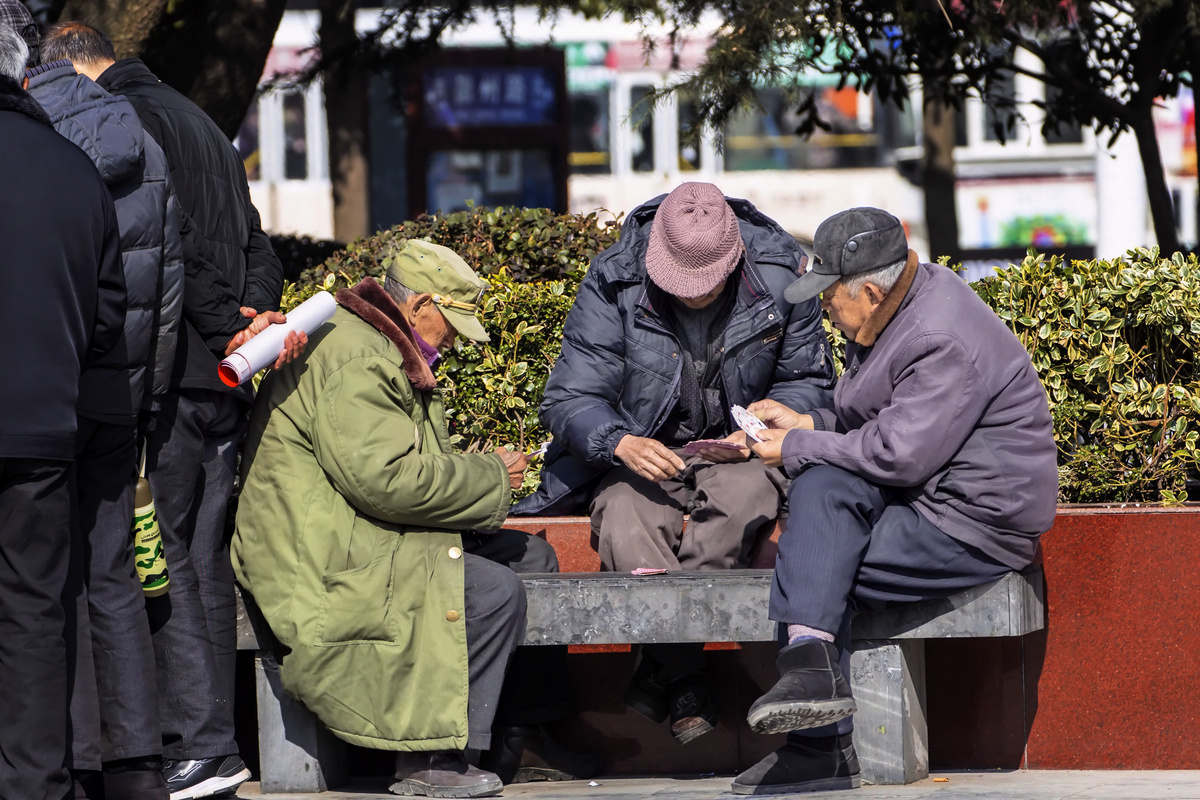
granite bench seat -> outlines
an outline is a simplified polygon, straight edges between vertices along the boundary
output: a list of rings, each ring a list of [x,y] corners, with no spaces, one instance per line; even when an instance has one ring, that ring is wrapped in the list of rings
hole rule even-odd
[[[929,765],[925,702],[924,641],[928,639],[1022,636],[1044,626],[1044,587],[1041,568],[1035,567],[941,600],[918,603],[860,616],[854,622],[851,680],[859,710],[855,717],[855,743],[864,780],[878,784],[905,784],[928,777]],[[776,640],[776,628],[767,615],[772,570],[762,568],[639,576],[600,572],[523,575],[528,601],[526,645],[631,645],[656,642],[759,642]],[[324,729],[310,712],[282,691],[270,633],[262,619],[239,600],[238,649],[255,650],[262,792],[318,792],[341,782],[344,772],[344,745]]]

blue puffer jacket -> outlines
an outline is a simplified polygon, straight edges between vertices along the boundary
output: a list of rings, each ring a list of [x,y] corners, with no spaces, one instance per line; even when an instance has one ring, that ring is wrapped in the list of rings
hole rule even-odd
[[[658,311],[670,299],[647,278],[644,264],[651,224],[665,194],[634,210],[624,223],[619,242],[597,256],[583,282],[565,324],[562,351],[547,384],[539,415],[554,437],[537,492],[515,505],[513,514],[548,515],[572,513],[588,502],[594,484],[614,463],[613,451],[624,434],[654,438],[679,401],[681,376],[680,343]],[[834,375],[830,345],[821,324],[821,311],[815,299],[795,307],[783,299],[783,289],[795,280],[806,257],[795,239],[747,201],[726,198],[738,218],[747,256],[734,276],[740,285],[723,334],[721,376],[728,403],[744,405],[769,397],[801,412],[830,404]],[[737,429],[729,417],[728,429]]]
[[[144,132],[134,109],[126,99],[112,95],[85,76],[77,74],[70,61],[58,61],[30,70],[28,91],[46,111],[57,131],[82,149],[95,164],[113,196],[120,233],[120,247],[128,299],[125,321],[125,345],[90,367],[81,378],[80,415],[109,422],[131,422],[130,416],[149,403],[149,395],[161,394],[169,390],[182,311],[184,273],[179,230],[180,214],[162,149]]]

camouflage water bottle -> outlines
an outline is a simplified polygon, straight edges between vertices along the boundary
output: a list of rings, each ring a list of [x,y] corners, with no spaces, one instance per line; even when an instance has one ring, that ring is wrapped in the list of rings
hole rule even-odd
[[[152,597],[166,593],[169,587],[169,580],[164,548],[157,520],[149,481],[144,477],[139,477],[136,485],[134,518],[132,527],[133,533],[136,570],[145,595]]]

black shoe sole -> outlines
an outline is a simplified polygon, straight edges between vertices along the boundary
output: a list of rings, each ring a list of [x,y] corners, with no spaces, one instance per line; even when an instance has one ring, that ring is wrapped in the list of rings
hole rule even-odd
[[[856,710],[856,704],[850,697],[821,702],[785,702],[766,704],[751,711],[747,718],[753,732],[765,734],[782,733],[816,727],[842,720],[853,715]]]
[[[402,779],[391,785],[390,791],[395,794],[405,796],[423,796],[437,798],[468,798],[493,796],[501,793],[504,785],[499,779],[472,787],[452,787],[436,785],[410,779]]]
[[[734,782],[731,787],[732,793],[742,795],[771,795],[805,793],[820,791],[827,791],[859,788],[861,784],[861,774],[855,774],[851,776],[826,778],[791,784],[777,784],[747,785]]]

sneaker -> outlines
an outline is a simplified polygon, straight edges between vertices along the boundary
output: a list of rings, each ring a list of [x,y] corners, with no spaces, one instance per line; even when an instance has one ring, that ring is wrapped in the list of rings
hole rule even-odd
[[[238,755],[231,755],[195,760],[164,760],[162,773],[170,793],[170,800],[188,800],[231,794],[252,775]]]
[[[598,774],[603,766],[602,759],[596,754],[571,750],[555,741],[542,726],[494,727],[491,749],[481,755],[480,766],[498,775],[505,784],[539,781],[567,781],[591,778]]]
[[[469,798],[499,795],[503,789],[503,783],[497,775],[469,764],[461,751],[434,751],[430,752],[399,752],[396,758],[396,782],[390,788],[391,793],[408,796],[422,796],[438,798]]]
[[[672,734],[678,743],[683,745],[714,729],[718,721],[719,702],[712,688],[702,673],[694,673],[670,682],[668,690]]]
[[[821,726],[852,716],[856,708],[849,686],[841,672],[837,652],[832,643],[817,639],[806,639],[780,649],[776,662],[780,678],[772,688],[751,706],[747,718],[752,730],[758,733],[778,733]]]
[[[862,782],[851,733],[840,736],[816,737],[790,737],[785,745],[736,777],[732,784],[732,793],[739,794],[772,795],[858,788]]]
[[[637,668],[624,695],[624,704],[656,723],[664,722],[670,712],[667,694],[668,687],[667,682],[661,675],[661,668],[657,662],[643,653]]]

